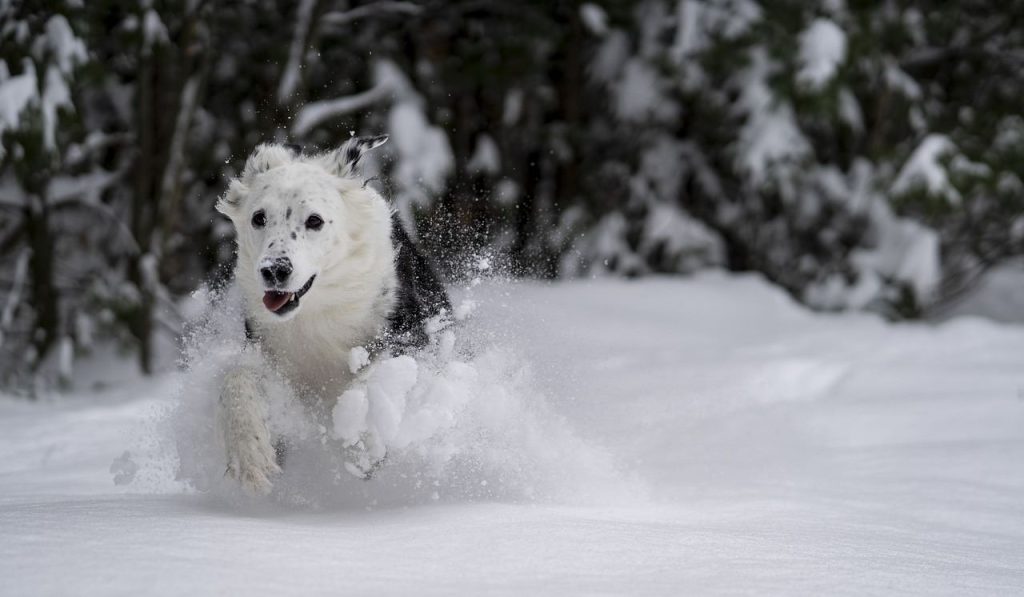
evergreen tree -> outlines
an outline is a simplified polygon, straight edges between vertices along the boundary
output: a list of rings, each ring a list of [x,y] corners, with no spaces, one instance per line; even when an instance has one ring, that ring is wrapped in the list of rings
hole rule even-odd
[[[178,300],[204,281],[222,279],[231,261],[231,228],[213,212],[214,199],[260,141],[298,142],[311,151],[337,146],[352,134],[389,133],[392,139],[368,166],[406,224],[452,276],[460,275],[467,260],[482,253],[505,257],[517,274],[543,276],[684,274],[708,267],[758,272],[809,305],[823,309],[872,309],[893,317],[922,317],[971,288],[986,270],[1024,252],[1024,122],[1018,114],[1024,55],[1023,3],[919,3],[770,0],[620,0],[547,2],[264,0],[228,4],[189,0],[99,0],[89,3],[49,1],[0,5],[0,375],[6,384],[30,385],[68,377],[74,355],[110,338],[137,353],[142,370],[153,369],[159,339],[179,334]]]

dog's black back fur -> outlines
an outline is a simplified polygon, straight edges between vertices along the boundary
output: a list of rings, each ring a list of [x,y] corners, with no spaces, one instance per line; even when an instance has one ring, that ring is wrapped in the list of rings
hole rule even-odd
[[[396,257],[397,293],[395,307],[388,319],[388,326],[383,340],[385,344],[395,348],[414,348],[424,346],[428,342],[427,322],[437,316],[451,315],[451,305],[444,287],[427,258],[419,252],[402,225],[397,214],[392,214],[392,239]]]

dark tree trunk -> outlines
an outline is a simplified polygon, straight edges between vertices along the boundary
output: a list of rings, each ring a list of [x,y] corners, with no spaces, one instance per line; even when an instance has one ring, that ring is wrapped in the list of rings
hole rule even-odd
[[[28,244],[31,251],[29,260],[31,284],[31,303],[35,316],[34,331],[30,342],[35,352],[35,360],[32,364],[33,370],[37,369],[57,340],[59,324],[58,297],[54,282],[54,239],[51,233],[48,208],[38,194],[32,194],[30,203],[25,210],[25,228]]]
[[[139,302],[128,315],[127,326],[138,343],[140,367],[147,374],[152,371],[151,339],[152,333],[152,299],[149,295],[143,269],[143,259],[149,248],[151,226],[150,203],[153,199],[154,159],[156,140],[154,108],[155,86],[155,57],[151,52],[143,51],[140,58],[136,96],[136,126],[137,152],[134,167],[134,183],[131,220],[132,232],[139,246],[139,254],[132,256],[128,267],[127,278],[139,292]]]

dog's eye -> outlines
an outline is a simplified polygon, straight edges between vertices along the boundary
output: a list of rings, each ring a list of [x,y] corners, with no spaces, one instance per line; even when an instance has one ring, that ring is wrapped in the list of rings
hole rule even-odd
[[[264,210],[259,210],[253,214],[251,221],[253,228],[263,228],[266,224],[266,216]]]
[[[315,230],[319,230],[323,226],[324,222],[320,216],[313,214],[308,217],[305,223],[307,229]]]

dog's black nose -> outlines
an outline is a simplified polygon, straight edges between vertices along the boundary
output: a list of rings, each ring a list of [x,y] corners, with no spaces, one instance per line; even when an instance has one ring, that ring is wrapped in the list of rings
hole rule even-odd
[[[283,257],[277,259],[260,269],[261,276],[267,285],[280,285],[286,282],[293,270],[291,262],[288,258]]]

